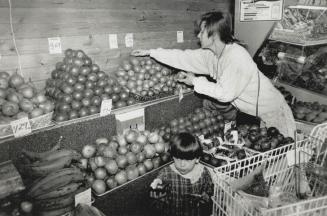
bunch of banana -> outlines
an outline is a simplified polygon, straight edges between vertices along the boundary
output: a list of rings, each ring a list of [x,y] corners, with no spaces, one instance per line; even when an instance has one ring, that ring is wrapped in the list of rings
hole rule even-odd
[[[72,210],[74,206],[74,198],[76,193],[78,192],[84,181],[84,174],[77,168],[74,167],[70,168],[65,168],[52,172],[46,176],[38,179],[30,186],[26,194],[33,202],[39,215],[51,215],[55,216],[60,215]]]
[[[73,161],[78,161],[81,156],[77,151],[69,149],[60,149],[60,140],[53,148],[48,151],[43,152],[39,153],[40,152],[34,152],[26,150],[22,150],[22,154],[25,159],[24,164],[20,165],[20,169],[24,175],[30,179],[38,178],[43,177],[51,173],[62,169],[66,167],[70,167]]]

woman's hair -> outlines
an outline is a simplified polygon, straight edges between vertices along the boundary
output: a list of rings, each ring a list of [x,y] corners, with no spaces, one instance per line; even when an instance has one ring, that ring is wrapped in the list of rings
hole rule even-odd
[[[171,139],[170,148],[170,152],[171,156],[179,159],[192,160],[196,158],[200,158],[203,152],[202,153],[202,148],[197,138],[192,135],[188,133],[183,132],[176,135]]]
[[[212,35],[216,34],[220,37],[221,41],[227,44],[235,42],[238,42],[238,40],[234,38],[232,30],[232,19],[230,14],[229,13],[217,11],[218,12],[209,12],[202,15],[200,19],[196,23],[196,31],[200,32],[201,28],[201,24],[205,22],[205,29],[206,29],[208,33],[208,37],[212,36]]]

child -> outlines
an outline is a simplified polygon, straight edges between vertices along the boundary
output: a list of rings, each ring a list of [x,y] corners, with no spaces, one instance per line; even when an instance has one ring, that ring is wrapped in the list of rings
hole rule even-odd
[[[202,147],[196,138],[192,135],[188,133],[180,133],[171,139],[170,153],[173,159],[174,163],[162,169],[159,173],[158,177],[151,183],[151,187],[155,189],[159,188],[163,185],[168,185],[166,195],[163,200],[166,206],[163,209],[165,215],[176,216],[191,216],[208,215],[212,212],[211,203],[211,196],[213,193],[213,184],[208,170],[203,165],[199,163],[199,159],[202,154]]]

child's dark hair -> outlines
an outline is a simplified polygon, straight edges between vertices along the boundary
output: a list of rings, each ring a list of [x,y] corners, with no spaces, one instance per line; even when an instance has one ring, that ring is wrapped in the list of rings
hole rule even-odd
[[[179,159],[192,160],[196,158],[200,158],[201,157],[203,152],[202,147],[199,142],[197,138],[192,135],[193,134],[183,132],[176,135],[171,139],[170,148],[170,152],[171,156]]]

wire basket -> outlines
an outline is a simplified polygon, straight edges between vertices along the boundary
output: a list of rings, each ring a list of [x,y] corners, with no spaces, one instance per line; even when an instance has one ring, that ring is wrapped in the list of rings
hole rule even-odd
[[[270,207],[269,199],[265,197],[258,197],[246,194],[239,190],[244,181],[256,172],[258,167],[262,166],[264,179],[268,187],[281,185],[284,193],[294,194],[297,190],[298,185],[295,177],[302,173],[295,170],[295,162],[299,161],[301,165],[320,166],[325,162],[320,158],[325,158],[325,154],[321,154],[325,141],[326,131],[324,126],[320,126],[314,131],[319,131],[325,136],[319,138],[315,137],[309,137],[308,139],[297,142],[292,145],[287,145],[264,153],[258,154],[252,157],[214,169],[215,174],[213,178],[215,185],[214,194],[212,198],[214,203],[213,212],[214,216],[222,215],[227,216],[269,216],[292,215],[300,216],[327,215],[327,183],[313,176],[307,176],[307,183],[310,193],[308,193],[309,199],[287,203],[285,202],[283,206],[274,207]],[[301,156],[300,159],[295,157],[292,165],[291,160],[292,156],[296,155]],[[265,206],[261,207],[264,202]],[[320,134],[316,132],[312,134]]]

